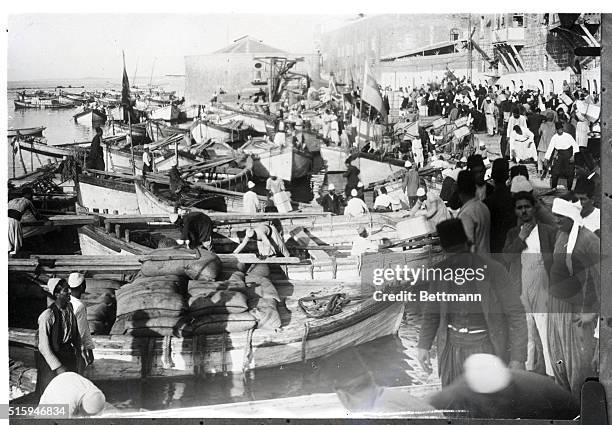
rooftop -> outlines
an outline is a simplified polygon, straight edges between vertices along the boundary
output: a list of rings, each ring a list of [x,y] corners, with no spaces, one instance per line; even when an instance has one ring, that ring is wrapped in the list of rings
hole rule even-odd
[[[273,53],[283,55],[287,55],[287,52],[263,43],[262,41],[248,35],[246,35],[233,41],[233,43],[221,49],[214,52],[214,54],[229,54],[227,53],[238,54],[242,53],[251,54],[261,54],[266,53],[268,54]]]

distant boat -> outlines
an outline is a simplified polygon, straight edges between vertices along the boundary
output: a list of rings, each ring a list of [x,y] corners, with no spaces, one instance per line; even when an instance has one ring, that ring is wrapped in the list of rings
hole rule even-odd
[[[23,136],[35,136],[39,137],[42,136],[42,132],[47,128],[43,126],[26,128],[8,129],[7,131],[8,137]]]
[[[167,105],[169,106],[164,106],[160,108],[154,109],[150,114],[150,118],[156,120],[173,121],[177,120],[179,116],[180,110],[177,106],[173,105]]]
[[[104,123],[106,120],[106,114],[98,110],[94,109],[84,109],[83,111],[74,115],[74,119],[76,123],[84,125],[92,126],[92,125]]]

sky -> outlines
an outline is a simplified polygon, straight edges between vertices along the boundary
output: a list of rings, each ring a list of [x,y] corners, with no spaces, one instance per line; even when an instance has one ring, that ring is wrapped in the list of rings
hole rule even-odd
[[[315,51],[315,38],[321,24],[349,18],[351,15],[251,15],[227,14],[201,15],[143,14],[14,14],[8,16],[7,53],[7,81],[18,81],[44,79],[102,77],[113,78],[122,74],[122,50],[126,51],[126,67],[131,79],[135,73],[140,76],[175,74],[184,74],[184,56],[189,55],[207,54],[224,47],[239,37],[250,35],[272,46],[294,53],[310,53]]]

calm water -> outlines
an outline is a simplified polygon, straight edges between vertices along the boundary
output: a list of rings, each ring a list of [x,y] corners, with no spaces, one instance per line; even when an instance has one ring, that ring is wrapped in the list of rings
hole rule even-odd
[[[171,379],[149,379],[145,381],[135,381],[105,382],[100,384],[109,402],[119,409],[134,410],[142,409],[153,410],[285,397],[333,392],[335,387],[342,386],[359,376],[369,375],[379,386],[401,386],[422,383],[414,378],[420,374],[412,368],[416,340],[415,315],[408,315],[399,335],[387,337],[340,352],[328,358],[276,368],[250,372],[244,375],[217,376],[198,379],[191,378]],[[44,133],[48,144],[54,145],[73,142],[88,141],[93,137],[93,128],[76,124],[72,118],[78,109],[55,110],[33,109],[15,111],[13,101],[16,96],[16,87],[52,89],[59,85],[85,85],[86,89],[120,87],[112,82],[80,82],[50,81],[45,84],[21,82],[9,83],[8,102],[8,128],[43,126],[47,127]],[[310,179],[307,177],[286,186],[296,200],[307,202],[311,200]],[[31,171],[30,158],[27,152],[22,153],[27,172]],[[15,170],[18,176],[25,171],[18,156]],[[12,151],[9,145],[9,177],[12,177]],[[315,168],[321,167],[321,160],[318,154],[315,158]],[[84,89],[75,88],[68,91],[78,92]]]

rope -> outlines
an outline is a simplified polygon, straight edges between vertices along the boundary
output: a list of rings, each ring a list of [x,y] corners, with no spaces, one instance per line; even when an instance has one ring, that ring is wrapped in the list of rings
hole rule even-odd
[[[306,344],[310,330],[310,327],[309,322],[305,322],[304,325],[304,332],[302,337],[301,350],[301,357],[303,362],[307,361],[306,360]]]
[[[298,300],[298,305],[309,318],[321,318],[334,315],[340,313],[343,307],[350,302],[350,300],[345,293],[336,293],[331,295],[320,297],[314,297],[311,293],[311,296],[303,297]],[[313,306],[309,307],[305,305],[305,302],[312,302]]]
[[[174,365],[171,358],[171,346],[172,336],[164,336],[162,346],[162,356],[161,358],[162,366],[167,369],[173,367]]]
[[[221,346],[221,363],[222,373],[227,376],[227,366],[225,361],[226,355],[226,333],[224,333],[220,335],[222,335]]]
[[[250,328],[252,329],[247,330],[246,337],[246,342],[243,356],[243,360],[242,371],[243,373],[248,370],[249,362],[250,364],[250,359],[252,352],[252,338],[254,330],[254,328]]]

